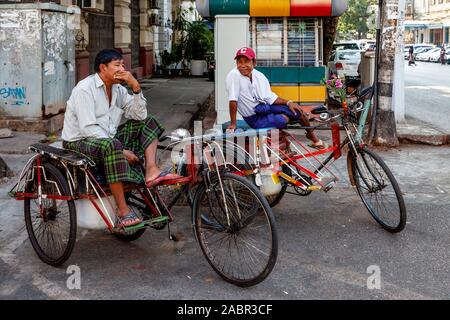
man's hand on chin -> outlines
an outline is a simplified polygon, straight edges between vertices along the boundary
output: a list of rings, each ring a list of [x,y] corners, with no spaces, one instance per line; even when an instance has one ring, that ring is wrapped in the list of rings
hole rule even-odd
[[[126,83],[133,91],[133,92],[137,92],[140,91],[140,87],[139,83],[129,71],[119,71],[114,75],[114,79],[122,83]]]

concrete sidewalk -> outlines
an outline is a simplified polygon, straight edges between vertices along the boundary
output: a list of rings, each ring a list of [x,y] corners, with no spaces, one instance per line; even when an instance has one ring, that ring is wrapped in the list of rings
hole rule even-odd
[[[432,145],[438,146],[445,145],[450,143],[450,132],[444,132],[438,129],[433,125],[416,119],[411,117],[407,117],[405,123],[397,124],[397,134],[399,139],[401,143],[414,143]]]

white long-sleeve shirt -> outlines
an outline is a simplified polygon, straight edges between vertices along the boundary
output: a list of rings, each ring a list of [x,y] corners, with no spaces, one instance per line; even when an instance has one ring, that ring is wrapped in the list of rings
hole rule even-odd
[[[97,73],[81,80],[73,90],[67,104],[62,135],[62,139],[66,141],[75,141],[86,138],[114,138],[118,127],[121,123],[122,118],[126,119],[143,120],[147,118],[147,102],[142,93],[130,95],[122,85],[116,84],[112,85],[112,97],[110,105],[106,91],[105,84]]]
[[[238,112],[244,117],[248,117],[255,114],[254,108],[261,103],[272,105],[277,100],[278,96],[272,92],[269,81],[264,74],[255,69],[252,72],[252,82],[249,77],[244,76],[239,72],[237,68],[235,68],[229,72],[226,79],[226,87],[228,95],[228,101],[237,101]]]

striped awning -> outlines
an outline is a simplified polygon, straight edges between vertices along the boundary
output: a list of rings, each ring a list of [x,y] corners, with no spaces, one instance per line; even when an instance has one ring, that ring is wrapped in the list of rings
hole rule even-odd
[[[405,23],[405,28],[408,29],[439,29],[443,28],[444,25],[442,23],[429,21],[413,20],[406,20]]]
[[[196,7],[202,17],[213,17],[217,15],[248,15],[254,17],[271,17],[275,16],[284,17],[319,17],[340,16],[347,10],[348,4],[348,0],[259,0],[196,0]]]

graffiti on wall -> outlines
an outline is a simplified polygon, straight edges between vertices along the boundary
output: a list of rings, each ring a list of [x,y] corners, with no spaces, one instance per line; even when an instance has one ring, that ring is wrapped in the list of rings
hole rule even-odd
[[[14,106],[21,106],[26,104],[26,91],[25,87],[18,87],[14,88],[10,87],[0,87],[0,98],[5,99],[12,100],[11,105]]]

